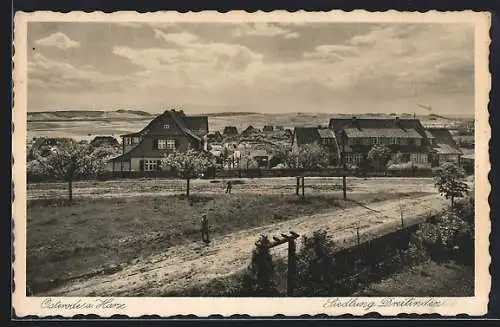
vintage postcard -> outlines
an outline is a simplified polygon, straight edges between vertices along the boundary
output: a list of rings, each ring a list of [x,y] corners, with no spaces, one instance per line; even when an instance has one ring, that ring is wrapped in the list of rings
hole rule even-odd
[[[74,13],[35,12],[15,14],[14,31],[13,179],[15,196],[12,212],[14,223],[13,306],[17,316],[71,316],[82,314],[142,316],[209,315],[314,315],[427,313],[485,315],[490,287],[489,256],[490,212],[489,207],[488,102],[491,76],[488,69],[490,14],[478,12],[333,12],[317,13],[276,11],[251,13],[242,12]]]

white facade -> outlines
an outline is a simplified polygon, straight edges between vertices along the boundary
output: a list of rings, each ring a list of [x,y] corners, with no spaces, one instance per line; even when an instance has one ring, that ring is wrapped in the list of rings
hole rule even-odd
[[[410,160],[412,163],[426,165],[424,164],[428,164],[428,154],[426,153],[411,153],[410,156]]]

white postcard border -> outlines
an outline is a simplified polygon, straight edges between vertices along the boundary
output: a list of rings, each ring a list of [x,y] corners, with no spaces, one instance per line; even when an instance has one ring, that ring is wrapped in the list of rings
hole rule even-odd
[[[489,252],[490,216],[488,197],[490,190],[488,174],[491,167],[488,154],[490,134],[488,107],[491,79],[488,67],[490,14],[483,12],[438,12],[416,13],[391,11],[381,12],[371,12],[356,10],[351,12],[335,11],[321,13],[300,11],[293,13],[282,11],[249,13],[242,11],[223,13],[212,11],[194,13],[164,12],[148,13],[126,12],[105,13],[101,12],[86,13],[82,12],[60,13],[45,11],[29,13],[16,13],[14,21],[14,52],[13,83],[14,87],[13,130],[13,165],[14,199],[12,208],[15,258],[13,265],[15,289],[13,295],[13,306],[18,317],[33,315],[41,317],[58,315],[70,318],[77,314],[96,314],[102,317],[108,317],[117,314],[135,317],[146,315],[159,315],[163,317],[192,314],[202,317],[218,314],[225,316],[236,314],[246,314],[254,316],[269,316],[280,314],[289,316],[326,314],[333,316],[345,314],[364,315],[370,312],[377,312],[382,315],[396,315],[400,313],[455,315],[460,314],[481,315],[486,313],[491,282],[489,267],[491,260]],[[475,159],[475,202],[476,231],[475,250],[475,297],[447,298],[254,298],[118,298],[27,297],[25,293],[26,285],[26,165],[27,105],[27,24],[34,21],[103,22],[240,22],[245,21],[300,22],[371,22],[428,23],[432,22],[447,23],[470,23],[475,25]]]

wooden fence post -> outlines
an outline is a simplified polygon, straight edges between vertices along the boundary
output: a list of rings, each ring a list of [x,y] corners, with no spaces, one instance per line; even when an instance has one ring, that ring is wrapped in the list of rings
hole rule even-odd
[[[296,250],[295,239],[293,238],[288,238],[288,263],[287,286],[287,295],[289,296],[293,296],[295,286],[296,268]]]
[[[299,196],[300,181],[300,177],[296,177],[296,195]]]
[[[301,177],[302,181],[302,196],[304,199],[305,193],[305,180],[304,176]]]
[[[288,243],[288,258],[287,281],[287,296],[293,296],[295,286],[296,270],[296,248],[295,241],[299,236],[296,232],[290,231],[289,235],[285,234],[281,234],[281,238],[277,237],[273,237],[273,241],[266,245],[269,249],[282,244]],[[256,245],[260,245],[257,242]]]

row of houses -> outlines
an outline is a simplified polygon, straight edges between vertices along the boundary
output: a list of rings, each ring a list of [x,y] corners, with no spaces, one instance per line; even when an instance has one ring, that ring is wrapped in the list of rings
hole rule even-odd
[[[447,161],[459,163],[462,152],[447,128],[424,128],[419,119],[402,119],[398,117],[391,118],[379,117],[362,118],[341,116],[330,119],[328,127],[295,127],[292,146],[299,147],[304,144],[317,143],[323,145],[327,151],[334,154],[336,161],[331,164],[339,164],[343,154],[347,164],[357,165],[365,158],[372,147],[376,144],[384,145],[391,150],[393,161],[398,153],[402,155],[405,161],[424,166],[435,166]]]
[[[281,125],[264,125],[262,129],[259,129],[251,125],[248,126],[248,127],[244,129],[241,133],[242,136],[248,136],[253,134],[262,132],[263,133],[271,133],[285,130],[283,126]],[[236,136],[240,135],[236,126],[225,126],[223,130],[222,135],[229,136]]]
[[[354,117],[339,116],[330,119],[328,126],[302,127],[298,126],[293,129],[292,147],[299,147],[305,144],[317,143],[325,148],[325,153],[332,157],[330,165],[339,165],[343,157],[348,165],[356,165],[360,163],[375,144],[383,144],[390,149],[393,157],[399,153],[408,161],[421,165],[428,166],[438,165],[445,161],[459,163],[462,152],[448,130],[444,128],[424,128],[418,119],[413,119],[394,117],[387,118],[381,117],[360,118]],[[185,151],[189,148],[208,151],[209,145],[208,116],[187,116],[183,111],[169,110],[155,118],[144,128],[138,132],[122,135],[122,154],[111,160],[109,170],[116,171],[151,171],[159,169],[159,165],[165,154],[174,151]],[[270,168],[271,154],[259,154],[260,161],[266,164]]]

